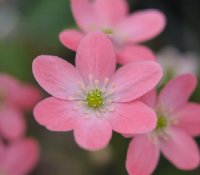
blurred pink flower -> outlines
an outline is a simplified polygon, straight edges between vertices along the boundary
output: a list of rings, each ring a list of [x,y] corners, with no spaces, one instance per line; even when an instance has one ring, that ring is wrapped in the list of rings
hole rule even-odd
[[[141,96],[154,87],[160,79],[162,75],[161,67],[156,62],[144,62],[132,63],[124,66],[115,72],[116,58],[112,43],[103,33],[98,32],[94,32],[85,37],[81,42],[76,54],[76,68],[72,65],[56,56],[40,56],[35,59],[33,63],[33,74],[38,82],[47,92],[53,96],[44,100],[37,105],[34,110],[35,119],[42,125],[46,126],[49,130],[58,131],[67,131],[74,130],[75,141],[83,148],[90,150],[98,150],[106,146],[111,138],[112,134],[112,130],[122,133],[143,133],[151,130],[155,127],[156,119],[154,112],[140,101],[132,101]]]
[[[28,138],[26,139],[19,139],[9,143],[10,144],[2,144],[4,143],[0,142],[0,174],[3,175],[25,175],[29,173],[35,166],[38,160],[39,156],[39,148],[37,143],[34,139]]]
[[[71,49],[76,51],[81,40],[85,34],[94,31],[100,31],[106,33],[108,37],[112,40],[115,47],[117,54],[118,52],[117,60],[120,64],[124,64],[133,60],[140,58],[141,59],[146,59],[152,60],[156,59],[151,50],[144,46],[135,44],[146,41],[153,38],[162,32],[165,26],[165,18],[162,12],[158,10],[152,9],[146,10],[142,10],[133,14],[128,15],[128,5],[126,0],[71,0],[71,8],[75,19],[78,26],[80,27],[81,31],[74,29],[67,29],[62,32],[59,37],[61,42],[67,47]],[[139,49],[139,51],[136,50]]]
[[[15,78],[5,74],[0,74],[0,134],[6,139],[15,139],[21,137],[25,132],[25,122],[23,118],[23,111],[32,108],[35,103],[39,101],[40,97],[40,95],[39,91],[35,88],[29,85],[24,85],[15,79]]]
[[[152,174],[159,160],[160,150],[163,154],[169,160],[178,168],[184,170],[190,170],[198,167],[200,162],[200,156],[197,144],[195,142],[192,138],[192,136],[196,136],[200,134],[200,104],[187,101],[196,87],[197,79],[191,74],[186,74],[176,78],[172,80],[166,85],[157,98],[156,91],[152,91],[143,96],[142,100],[151,107],[157,112],[157,126],[155,130],[150,133],[136,136],[137,137],[133,138],[129,146],[127,155],[126,166],[129,175],[147,175]]]

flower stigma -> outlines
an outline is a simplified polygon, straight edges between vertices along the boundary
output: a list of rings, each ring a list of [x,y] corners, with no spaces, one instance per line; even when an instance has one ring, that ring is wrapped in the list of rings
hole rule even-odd
[[[103,106],[103,95],[101,91],[101,89],[100,91],[97,87],[96,89],[90,91],[87,95],[87,103],[88,107],[95,109],[99,109],[98,108]]]
[[[110,35],[114,33],[113,32],[112,29],[106,28],[105,27],[102,31],[105,33]]]
[[[94,78],[92,75],[89,75],[89,83],[87,83],[87,87],[84,83],[77,83],[78,87],[77,92],[75,96],[71,96],[70,95],[69,100],[74,100],[77,102],[76,103],[73,107],[74,110],[78,110],[80,109],[84,112],[86,119],[91,113],[95,113],[97,117],[101,118],[105,116],[106,112],[110,112],[114,111],[113,101],[113,97],[115,85],[113,84],[112,83],[110,87],[108,87],[109,79],[107,78],[104,79],[104,82],[100,83],[99,80],[95,79]]]
[[[166,117],[165,118],[162,114],[161,116],[158,116],[156,129],[163,129],[167,127],[168,123]]]

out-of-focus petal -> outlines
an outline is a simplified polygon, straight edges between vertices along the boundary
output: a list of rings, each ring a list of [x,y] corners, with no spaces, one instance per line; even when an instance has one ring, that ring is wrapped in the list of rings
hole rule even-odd
[[[154,89],[150,91],[144,95],[140,98],[138,99],[140,100],[152,108],[155,109],[156,104],[157,100],[157,94],[156,89]]]
[[[114,25],[119,22],[123,19],[125,18],[128,13],[128,5],[126,1],[127,0],[95,0],[94,2],[95,6],[95,10],[101,23],[105,25],[105,27]]]
[[[168,82],[167,84],[162,90],[159,96],[158,101],[158,102],[161,106],[162,107],[169,112],[176,110],[186,103],[194,90],[196,86],[197,82],[197,81],[196,77],[192,74],[185,74],[180,76],[179,76]]]
[[[127,155],[126,164],[126,168],[129,174],[130,175],[148,175],[152,174],[156,167],[158,163],[159,159],[160,152],[158,146],[152,142],[148,136],[144,136],[142,135],[140,136],[136,136],[136,137],[132,139],[131,143],[129,145]]]
[[[68,29],[63,31],[62,31],[59,36],[59,38],[62,44],[68,48],[75,51],[77,50],[81,40],[84,36],[84,34],[77,30],[73,29]]]
[[[152,9],[148,10],[145,10],[134,13],[128,17],[126,18],[120,23],[119,24],[116,30],[118,30],[121,34],[124,39],[122,40],[124,40],[136,43],[146,41],[153,38],[159,34],[161,33],[165,26],[165,17],[163,13],[158,10]]]
[[[24,110],[28,110],[32,109],[35,105],[41,98],[41,94],[39,90],[35,87],[31,85],[23,85],[22,88],[23,93],[20,94],[20,100],[19,98],[16,102],[16,106],[19,106],[19,108]]]
[[[161,149],[166,158],[170,160],[177,168],[185,170],[190,170],[198,167],[200,162],[200,155],[198,147],[194,140],[193,141],[192,137],[187,134],[182,130],[177,128],[171,128],[169,132],[169,138],[165,140],[161,140],[160,143]]]
[[[23,136],[25,132],[26,127],[25,125],[25,121],[21,112],[15,108],[6,106],[1,106],[0,109],[0,130],[1,136],[5,138],[5,139],[12,140],[17,139]]]
[[[99,29],[101,24],[99,20],[98,16],[96,12],[95,5],[95,1],[91,0],[71,0],[71,8],[73,13],[74,19],[75,17],[76,22],[82,30],[86,32],[93,31]]]
[[[176,115],[178,116],[178,126],[179,126],[187,132],[193,136],[199,136],[200,134],[200,104],[194,103],[188,103],[182,107],[177,113]]]
[[[125,46],[119,50],[118,49],[117,55],[117,59],[118,63],[123,65],[126,64],[137,61],[156,61],[155,55],[153,54],[152,50],[147,47],[140,45],[129,45]]]
[[[28,138],[29,139],[20,140],[13,143],[7,148],[5,156],[2,167],[6,174],[13,175],[20,175],[29,173],[35,166],[38,160],[39,156],[39,147],[37,142],[36,141],[36,140]]]

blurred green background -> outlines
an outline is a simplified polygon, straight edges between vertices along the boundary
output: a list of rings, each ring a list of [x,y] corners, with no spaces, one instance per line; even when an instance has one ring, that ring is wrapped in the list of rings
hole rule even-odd
[[[60,44],[58,38],[59,32],[66,28],[72,28],[76,26],[71,13],[68,0],[0,0],[0,71],[13,75],[25,82],[37,84],[32,76],[31,65],[34,58],[39,55],[44,54],[57,55],[73,63],[75,54]],[[35,122],[31,113],[27,114],[28,130],[28,135],[35,137],[39,140],[41,147],[41,159],[32,175],[126,175],[125,165],[126,151],[128,146],[129,140],[119,135],[115,134],[108,148],[100,152],[90,153],[81,149],[75,144],[72,133],[51,132],[40,126]],[[149,45],[154,51],[156,51],[167,45],[172,45],[176,47],[182,52],[190,50],[196,52],[199,56],[200,50],[200,13],[199,9],[200,5],[200,0],[195,0],[191,1],[187,0],[129,0],[130,9],[133,11],[140,9],[155,8],[159,9],[165,13],[167,17],[167,26],[164,32],[157,38],[145,44]],[[154,175],[200,175],[200,169],[188,172],[183,172],[177,169],[161,156],[161,160]],[[192,98],[195,101],[200,101],[200,86],[196,91]],[[41,90],[46,97],[45,92]]]

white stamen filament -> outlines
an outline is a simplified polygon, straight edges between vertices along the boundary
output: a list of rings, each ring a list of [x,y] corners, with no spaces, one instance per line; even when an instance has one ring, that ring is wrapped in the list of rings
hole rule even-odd
[[[85,118],[89,118],[91,112],[95,112],[96,116],[99,118],[100,118],[104,117],[106,112],[108,111],[110,112],[114,111],[114,107],[112,106],[112,102],[113,102],[111,98],[114,93],[114,91],[115,85],[113,84],[108,88],[107,86],[109,82],[109,79],[107,78],[104,79],[104,83],[101,87],[99,80],[94,80],[92,75],[89,75],[89,84],[87,87],[82,83],[79,82],[77,83],[79,88],[76,92],[75,97],[70,96],[68,99],[71,100],[77,100],[77,104],[73,106],[73,109],[76,110],[82,108],[85,116]],[[93,104],[92,103],[93,107],[89,107],[88,104],[89,102],[87,101],[88,95],[94,90],[99,90],[100,93],[102,93],[102,104],[100,107],[97,102],[97,104]],[[89,97],[91,101],[96,100],[92,97],[94,96],[91,96]]]

